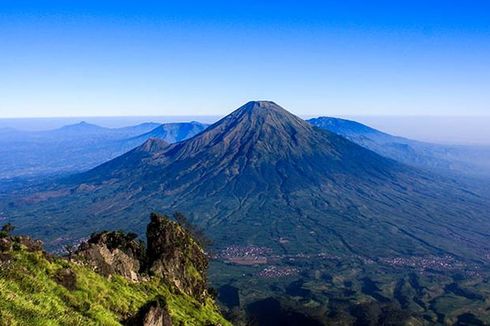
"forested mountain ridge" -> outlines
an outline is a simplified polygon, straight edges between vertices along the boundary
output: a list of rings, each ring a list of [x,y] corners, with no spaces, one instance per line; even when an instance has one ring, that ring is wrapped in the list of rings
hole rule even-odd
[[[20,199],[22,204],[13,202],[6,212],[15,219],[17,210],[34,214],[49,211],[48,218],[23,220],[26,230],[39,230],[39,225],[51,225],[42,232],[46,239],[53,241],[63,234],[69,238],[75,238],[94,229],[113,225],[140,233],[144,228],[143,219],[151,206],[164,211],[182,211],[189,214],[194,222],[212,234],[217,247],[243,243],[267,246],[280,253],[321,252],[377,257],[398,254],[406,255],[449,254],[481,261],[489,247],[488,204],[476,195],[452,181],[407,166],[381,156],[333,133],[316,128],[272,102],[261,101],[248,103],[194,137],[184,141],[148,151],[148,143],[88,172],[68,178],[45,191]]]

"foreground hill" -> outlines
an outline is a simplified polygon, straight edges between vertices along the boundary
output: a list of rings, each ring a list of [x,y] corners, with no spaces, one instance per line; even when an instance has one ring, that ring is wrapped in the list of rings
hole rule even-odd
[[[369,257],[404,255],[448,254],[467,259],[484,261],[490,247],[490,224],[488,204],[476,195],[449,180],[438,178],[383,157],[333,133],[316,128],[271,102],[250,102],[189,140],[166,146],[157,147],[146,144],[90,171],[67,179],[46,191],[13,199],[4,212],[26,230],[36,233],[54,245],[75,239],[98,229],[116,226],[142,233],[144,229],[144,218],[152,206],[164,211],[178,210],[189,214],[193,221],[209,232],[218,248],[241,243],[265,246],[280,254],[303,253],[328,253]],[[47,216],[41,220],[30,216]]]
[[[0,235],[0,325],[129,325],[160,326],[183,325],[229,325],[221,315],[211,296],[207,293],[206,280],[207,259],[198,244],[185,229],[161,216],[153,215],[147,232],[149,248],[146,252],[143,244],[132,235],[119,232],[104,232],[95,234],[75,252],[64,258],[51,255],[43,252],[41,243],[24,236],[9,236],[4,230]]]
[[[320,117],[308,120],[308,122],[317,127],[324,129],[342,136],[381,155],[409,165],[421,168],[428,169],[437,173],[455,173],[469,176],[486,177],[490,177],[490,150],[489,146],[449,145],[431,144],[391,135],[369,127],[358,122],[342,119],[327,117]]]

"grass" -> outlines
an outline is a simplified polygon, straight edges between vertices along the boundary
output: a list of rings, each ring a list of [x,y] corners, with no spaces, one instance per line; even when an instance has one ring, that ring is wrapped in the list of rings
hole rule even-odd
[[[191,297],[180,293],[160,280],[155,278],[143,282],[133,283],[119,276],[114,276],[109,279],[98,274],[86,267],[74,264],[60,258],[47,259],[41,252],[28,252],[24,250],[15,250],[10,252],[12,256],[9,262],[0,263],[0,326],[28,325],[120,325],[121,321],[134,314],[146,303],[159,295],[163,295],[166,299],[172,319],[175,325],[230,325],[221,315],[213,300],[209,297],[203,304]],[[70,268],[76,273],[76,290],[71,291],[56,282],[55,276],[58,271],[65,268]]]

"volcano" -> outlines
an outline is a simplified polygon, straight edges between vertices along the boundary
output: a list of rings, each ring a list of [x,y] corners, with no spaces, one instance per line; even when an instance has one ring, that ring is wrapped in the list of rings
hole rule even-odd
[[[41,216],[49,211],[49,218],[22,222],[31,231],[40,229],[40,223],[49,228],[42,234],[49,240],[57,237],[61,231],[79,236],[101,228],[116,227],[142,233],[149,211],[182,212],[211,236],[218,247],[238,244],[266,246],[279,253],[329,253],[368,256],[446,254],[477,259],[490,247],[488,208],[476,195],[461,187],[454,181],[435,176],[381,156],[340,136],[313,126],[274,103],[267,101],[254,101],[246,104],[190,139],[170,145],[152,140],[133,150],[88,172],[66,179],[49,191],[61,194],[35,203],[23,204],[22,211]]]

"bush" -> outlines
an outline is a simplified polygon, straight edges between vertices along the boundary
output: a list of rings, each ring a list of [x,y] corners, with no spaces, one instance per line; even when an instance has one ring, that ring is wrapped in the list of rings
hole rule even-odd
[[[13,231],[16,228],[10,223],[6,223],[8,224],[3,225],[0,232],[2,233],[0,234],[7,234],[3,237],[10,236]]]

